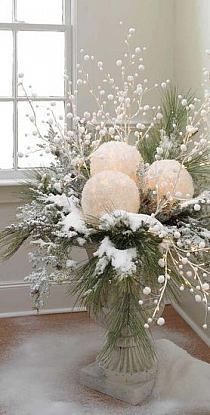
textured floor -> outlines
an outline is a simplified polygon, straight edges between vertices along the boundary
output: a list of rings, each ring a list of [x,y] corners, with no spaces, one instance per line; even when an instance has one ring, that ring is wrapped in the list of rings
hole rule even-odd
[[[158,402],[152,407],[139,408],[129,407],[125,404],[83,387],[79,385],[79,369],[95,359],[95,355],[100,348],[103,338],[102,332],[95,323],[91,321],[86,313],[76,313],[72,314],[65,314],[37,316],[5,319],[0,320],[0,415],[119,415],[202,415],[210,415],[210,410],[199,409],[174,412],[174,408],[178,407],[179,403],[170,401]],[[164,312],[167,324],[165,328],[156,330],[155,338],[165,337],[182,347],[198,358],[210,363],[210,350],[194,333],[169,305]],[[198,373],[198,388],[202,386],[202,380]]]

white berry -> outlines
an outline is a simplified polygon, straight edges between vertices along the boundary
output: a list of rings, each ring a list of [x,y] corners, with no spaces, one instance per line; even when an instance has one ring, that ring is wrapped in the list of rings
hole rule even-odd
[[[143,293],[146,295],[149,295],[151,292],[151,288],[150,287],[146,287],[143,289]]]
[[[158,281],[160,284],[164,283],[165,279],[165,276],[164,275],[160,275],[158,278]]]
[[[161,326],[165,324],[165,319],[163,317],[159,317],[161,318],[158,318],[157,323],[160,327]]]

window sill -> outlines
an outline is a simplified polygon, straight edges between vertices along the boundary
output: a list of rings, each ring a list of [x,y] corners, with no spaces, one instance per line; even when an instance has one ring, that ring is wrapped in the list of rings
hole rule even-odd
[[[18,205],[22,203],[21,196],[22,186],[24,186],[24,179],[22,178],[4,178],[0,177],[0,205],[5,204],[14,204],[12,203],[18,204]]]
[[[0,187],[9,187],[20,186],[24,185],[23,180],[19,179],[0,179]]]
[[[27,178],[28,174],[31,170],[32,169],[21,169],[17,170],[9,169],[1,169],[0,172],[0,188],[3,187],[19,186],[24,185]]]

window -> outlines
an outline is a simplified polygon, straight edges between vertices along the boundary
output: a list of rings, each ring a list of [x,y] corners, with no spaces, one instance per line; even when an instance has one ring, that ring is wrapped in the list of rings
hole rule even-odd
[[[30,108],[22,88],[18,83],[20,74],[24,74],[24,85],[30,93],[33,104],[37,111],[38,116],[41,120],[48,107],[53,103],[57,114],[63,114],[66,100],[66,81],[64,77],[64,72],[71,76],[71,15],[70,0],[0,0],[0,46],[1,54],[0,79],[0,179],[16,179],[22,176],[23,169],[45,164],[35,151],[37,137],[33,136],[33,132],[28,130],[32,128],[28,119]],[[29,158],[20,156],[28,153],[32,154]]]

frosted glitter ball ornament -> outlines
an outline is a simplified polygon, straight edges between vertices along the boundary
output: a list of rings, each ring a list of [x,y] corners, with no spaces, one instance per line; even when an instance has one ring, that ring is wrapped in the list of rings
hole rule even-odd
[[[140,164],[143,164],[143,161],[139,153],[135,147],[131,145],[121,142],[110,141],[101,145],[91,156],[91,161],[90,168],[92,177],[93,176],[98,173],[105,170],[113,170],[121,172],[126,174],[134,180],[137,180],[136,172]]]
[[[84,215],[87,217],[93,217],[100,218],[103,214],[112,212],[115,210],[122,210],[130,212],[137,213],[140,205],[138,188],[135,183],[130,177],[123,173],[109,170],[107,170],[94,175],[94,176],[87,181],[83,189],[81,202]]]
[[[148,191],[149,189],[157,191],[157,197],[162,200],[165,197],[171,201],[188,199],[193,197],[194,192],[194,188],[193,181],[191,176],[185,168],[178,161],[174,160],[160,160],[154,162],[149,168],[145,176],[145,190]]]

